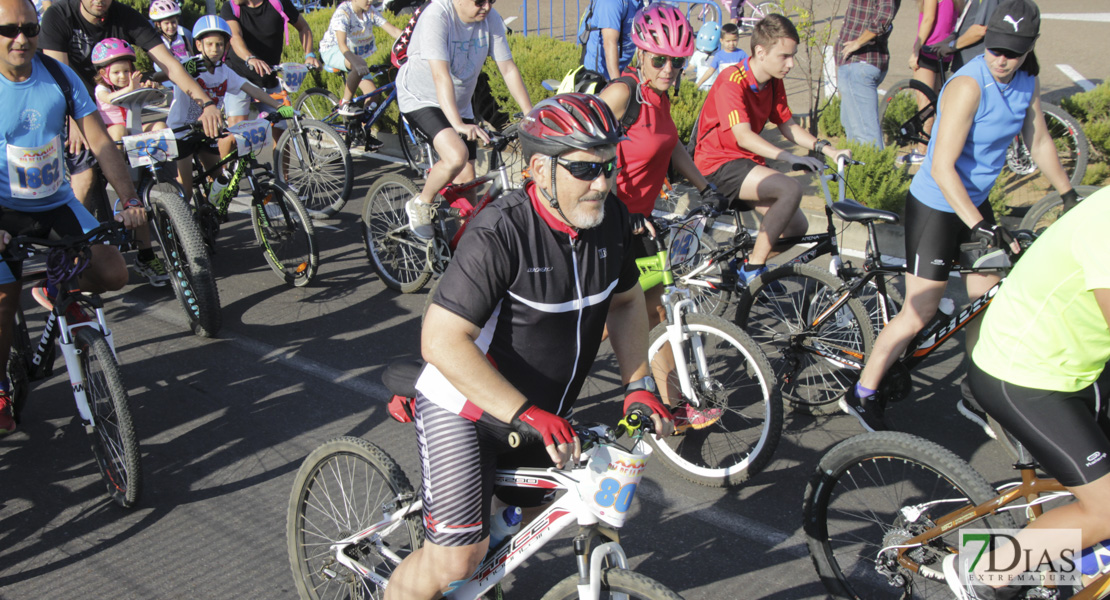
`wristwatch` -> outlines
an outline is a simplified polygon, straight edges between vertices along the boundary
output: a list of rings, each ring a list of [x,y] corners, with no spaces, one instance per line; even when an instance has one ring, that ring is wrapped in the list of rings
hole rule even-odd
[[[203,110],[210,106],[215,106],[216,102],[215,101],[210,99],[209,101],[201,105],[202,110]]]
[[[137,197],[133,197],[125,200],[121,200],[120,205],[125,209],[141,207],[143,206],[141,201]]]
[[[824,147],[832,145],[829,141],[822,139],[818,139],[814,145],[813,151],[820,154]]]
[[[640,379],[631,382],[626,386],[625,391],[626,395],[638,390],[645,390],[654,394],[657,392],[657,386],[652,376],[648,375]]]

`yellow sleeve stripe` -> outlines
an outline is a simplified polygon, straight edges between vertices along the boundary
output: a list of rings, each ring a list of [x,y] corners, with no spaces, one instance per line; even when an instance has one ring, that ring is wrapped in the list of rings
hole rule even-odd
[[[740,123],[740,119],[738,110],[734,110],[729,113],[729,127],[730,129],[736,125]]]

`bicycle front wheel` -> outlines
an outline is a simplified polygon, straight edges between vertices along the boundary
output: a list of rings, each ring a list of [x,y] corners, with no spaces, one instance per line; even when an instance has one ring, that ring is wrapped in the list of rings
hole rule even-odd
[[[279,182],[271,180],[263,183],[252,205],[252,221],[256,237],[260,244],[267,264],[288,284],[298,287],[307,286],[317,271],[319,257],[315,241],[314,228],[306,210],[297,197],[285,186]]]
[[[294,105],[295,109],[311,119],[335,125],[329,121],[339,103],[338,99],[335,94],[324,88],[311,88],[301,95]]]
[[[809,414],[825,414],[837,411],[836,402],[858,378],[859,370],[846,360],[861,366],[872,349],[874,335],[869,314],[860,301],[854,297],[834,313],[826,314],[841,295],[836,291],[844,284],[828,272],[807,264],[783,265],[767,273],[753,283],[751,295],[741,295],[736,319],[767,354],[773,368],[775,381],[784,399]]]
[[[180,186],[175,182],[159,182],[147,189],[147,203],[153,210],[154,231],[169,273],[175,295],[183,309],[191,329],[197,335],[203,337],[215,337],[221,326],[220,301],[216,282],[204,240],[192,212],[186,204]]]
[[[781,435],[783,417],[782,406],[774,388],[771,367],[757,345],[736,326],[723,319],[709,315],[686,314],[682,333],[680,361],[686,366],[694,398],[684,397],[679,374],[665,323],[659,325],[650,332],[649,355],[650,366],[664,400],[686,418],[684,423],[676,422],[677,434],[661,441],[652,436],[646,438],[663,462],[682,477],[704,485],[720,487],[742,483],[765,467],[773,454]]]
[[[600,599],[604,600],[613,598],[651,600],[682,600],[682,597],[661,584],[641,574],[628,570],[617,568],[608,568],[601,571],[601,592]],[[542,597],[542,600],[577,600],[580,596],[578,588],[579,576],[575,574],[563,580]]]
[[[1020,224],[1020,229],[1030,230],[1039,236],[1046,229],[1064,214],[1063,201],[1058,191],[1053,191],[1033,205],[1023,218]],[[1101,189],[1095,186],[1075,186],[1075,190],[1080,197],[1086,197]]]
[[[927,126],[935,114],[937,103],[937,94],[932,88],[917,80],[907,79],[898,82],[891,86],[880,100],[880,123],[884,144],[898,148],[897,153],[900,157],[914,150],[918,143],[928,143],[931,132]],[[925,108],[919,109],[918,100],[923,97],[926,101]]]
[[[428,242],[417,238],[409,227],[405,204],[419,193],[419,188],[411,180],[398,175],[388,174],[379,178],[367,193],[362,216],[364,240],[369,260],[384,284],[391,289],[404,293],[415,293],[424,287],[433,275],[428,260]]]
[[[807,543],[814,565],[828,592],[835,598],[952,598],[941,571],[941,562],[958,544],[959,528],[953,527],[943,535],[908,550],[903,556],[919,567],[916,573],[897,562],[900,544],[937,526],[936,520],[964,508],[986,502],[997,494],[983,477],[953,453],[929,441],[902,432],[881,432],[858,435],[837,445],[822,458],[806,489],[803,510]],[[986,523],[972,520],[972,527],[1015,528],[1011,515],[1000,513],[986,518]]]
[[[341,210],[350,196],[353,184],[353,173],[352,160],[346,144],[341,136],[328,124],[310,119],[302,119],[298,121],[289,121],[290,125],[279,139],[274,151],[275,172],[279,180],[287,184],[296,191],[307,209],[330,216]]]
[[[91,327],[81,327],[76,330],[75,338],[86,397],[95,422],[91,425],[86,422],[86,431],[89,435],[98,468],[107,488],[108,495],[120,506],[131,508],[139,499],[142,479],[139,444],[134,431],[128,396],[122,382],[114,354],[100,331]]]
[[[296,475],[288,507],[287,528],[287,549],[296,587],[301,599],[340,598],[382,598],[384,592],[338,562],[332,545],[383,520],[386,512],[393,513],[417,498],[405,474],[390,456],[375,445],[361,438],[341,437],[327,442],[315,450],[306,458]],[[400,525],[384,535],[372,535],[350,549],[357,550],[356,561],[387,579],[401,560],[422,545],[424,536],[420,513],[405,516]]]

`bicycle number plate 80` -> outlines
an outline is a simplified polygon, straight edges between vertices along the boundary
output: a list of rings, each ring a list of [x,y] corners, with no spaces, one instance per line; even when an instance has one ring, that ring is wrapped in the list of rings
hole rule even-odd
[[[167,129],[122,137],[125,152],[132,167],[141,167],[176,159],[178,155],[177,143],[172,130],[168,129]]]
[[[644,453],[631,453],[612,446],[601,446],[590,462],[589,470],[593,493],[586,499],[592,510],[600,519],[615,527],[620,527],[624,524],[636,490],[645,470],[651,448],[645,444],[637,444],[636,449]]]
[[[298,63],[283,63],[277,66],[281,69],[281,82],[284,89],[291,94],[297,92],[303,83],[307,75],[308,69],[306,65]]]
[[[255,119],[242,122],[228,128],[228,132],[232,134],[236,142],[238,155],[246,156],[254,152],[260,152],[272,141],[272,123],[265,119]]]

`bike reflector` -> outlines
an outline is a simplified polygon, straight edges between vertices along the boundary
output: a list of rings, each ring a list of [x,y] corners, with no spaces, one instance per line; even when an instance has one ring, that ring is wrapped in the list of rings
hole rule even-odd
[[[308,73],[308,69],[306,65],[298,63],[282,63],[278,66],[280,70],[280,82],[283,88],[290,94],[297,92],[303,83]]]
[[[592,495],[585,499],[595,514],[603,521],[614,527],[621,527],[627,518],[627,513],[639,483],[643,476],[650,451],[650,447],[645,444],[638,444],[635,449],[643,453],[630,453],[616,447],[604,445],[598,447],[588,466],[589,477],[593,484],[586,489],[593,489]]]
[[[255,119],[242,122],[236,125],[227,128],[228,132],[233,135],[236,142],[238,155],[245,156],[255,152],[260,152],[270,144],[272,124],[267,119]]]
[[[132,167],[141,167],[178,158],[177,142],[171,129],[167,129],[122,137],[124,150]]]

